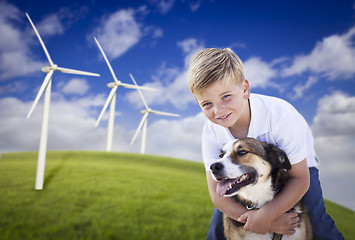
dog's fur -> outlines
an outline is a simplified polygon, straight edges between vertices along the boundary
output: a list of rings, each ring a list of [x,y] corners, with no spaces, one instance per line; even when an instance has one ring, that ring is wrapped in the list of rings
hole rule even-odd
[[[226,144],[220,154],[221,159],[217,162],[211,165],[212,176],[218,183],[216,191],[219,196],[231,197],[249,209],[258,209],[274,198],[282,189],[288,179],[287,170],[291,169],[291,165],[285,152],[273,145],[261,142],[253,138],[245,138]],[[260,239],[281,239],[296,240],[312,239],[312,231],[310,221],[304,206],[301,201],[292,209],[300,215],[299,225],[296,229],[296,233],[292,235],[277,235],[270,232],[264,235],[253,233],[248,231],[244,231],[243,224],[236,221],[230,218],[224,214],[224,227],[226,239],[250,239],[255,240]]]

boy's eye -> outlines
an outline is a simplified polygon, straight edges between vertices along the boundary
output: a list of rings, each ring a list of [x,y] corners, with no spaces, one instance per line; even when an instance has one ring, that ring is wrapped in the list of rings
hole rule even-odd
[[[226,94],[228,95],[225,95],[221,98],[224,100],[230,97],[232,95]]]
[[[210,105],[212,103],[208,102],[203,104],[202,103],[202,107],[206,107]]]

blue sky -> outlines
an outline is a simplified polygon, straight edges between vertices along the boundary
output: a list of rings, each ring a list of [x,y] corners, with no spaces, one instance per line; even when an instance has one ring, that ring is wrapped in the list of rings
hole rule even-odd
[[[252,92],[280,97],[292,103],[306,119],[314,133],[316,150],[320,159],[321,178],[325,197],[355,210],[354,170],[355,120],[355,1],[349,1],[217,1],[199,0],[103,1],[0,1],[0,121],[0,152],[27,151],[37,151],[39,138],[42,108],[41,99],[30,119],[25,119],[45,75],[40,69],[48,64],[44,53],[25,14],[27,12],[36,26],[55,64],[64,67],[99,73],[101,77],[89,77],[56,72],[53,77],[48,144],[48,150],[105,150],[107,113],[98,127],[93,127],[110,90],[106,85],[114,80],[94,41],[94,36],[98,39],[120,81],[132,84],[129,74],[134,76],[138,84],[158,88],[156,92],[143,92],[151,109],[180,114],[179,118],[149,115],[146,153],[201,161],[200,138],[204,119],[187,86],[186,70],[191,56],[199,49],[210,47],[232,48],[244,62],[246,78],[250,81]],[[118,88],[113,146],[114,151],[139,152],[140,140],[129,146],[141,118],[140,110],[144,107],[136,91]]]

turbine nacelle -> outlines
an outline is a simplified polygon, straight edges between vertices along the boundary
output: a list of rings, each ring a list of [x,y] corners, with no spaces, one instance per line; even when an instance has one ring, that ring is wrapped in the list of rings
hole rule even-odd
[[[117,82],[112,82],[107,84],[108,87],[111,88],[117,87],[121,85],[121,82],[119,81]]]
[[[148,108],[148,109],[141,110],[140,113],[143,114],[149,113],[152,112],[152,109]]]
[[[42,68],[41,71],[45,73],[49,73],[51,71],[49,70],[57,71],[58,69],[58,65],[56,64],[51,65],[53,66],[47,66]]]

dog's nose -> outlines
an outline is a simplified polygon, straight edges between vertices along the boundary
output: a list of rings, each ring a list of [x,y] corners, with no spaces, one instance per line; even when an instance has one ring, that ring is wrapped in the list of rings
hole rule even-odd
[[[224,167],[225,166],[221,163],[218,162],[213,164],[210,166],[210,168],[212,171],[212,173],[217,173],[221,171]]]

